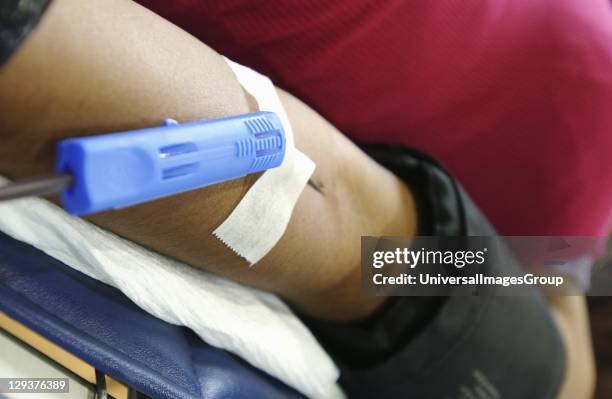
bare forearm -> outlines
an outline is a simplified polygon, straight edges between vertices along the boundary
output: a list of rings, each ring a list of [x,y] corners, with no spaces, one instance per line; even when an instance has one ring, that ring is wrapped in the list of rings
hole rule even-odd
[[[53,146],[61,138],[157,125],[165,116],[184,121],[255,111],[221,56],[192,37],[134,3],[122,0],[55,0],[38,28],[0,73],[0,134],[4,140],[0,155],[0,172],[14,179],[52,172],[53,166]],[[315,179],[323,184],[323,194],[308,187],[300,197],[287,231],[276,247],[254,268],[246,268],[246,263],[211,235],[212,230],[223,221],[257,178],[253,176],[118,211],[94,215],[92,221],[133,241],[198,267],[276,292],[311,314],[329,318],[350,318],[364,315],[377,305],[377,299],[364,299],[358,293],[359,236],[363,234],[382,235],[408,235],[415,231],[415,213],[410,193],[400,181],[369,159],[318,115],[290,95],[281,92],[281,97],[294,127],[297,146],[317,163]]]

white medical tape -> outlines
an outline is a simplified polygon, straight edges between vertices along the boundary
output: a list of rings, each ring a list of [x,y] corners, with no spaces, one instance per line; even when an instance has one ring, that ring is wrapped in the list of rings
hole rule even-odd
[[[270,79],[251,69],[224,58],[241,85],[257,102],[260,111],[270,111],[276,113],[284,127],[286,138],[286,150],[285,157],[281,166],[266,171],[249,190],[229,216],[213,233],[217,237],[240,256],[244,258],[252,265],[265,256],[279,241],[287,228],[294,207],[315,168],[314,162],[304,154],[295,148],[292,129],[284,108]]]

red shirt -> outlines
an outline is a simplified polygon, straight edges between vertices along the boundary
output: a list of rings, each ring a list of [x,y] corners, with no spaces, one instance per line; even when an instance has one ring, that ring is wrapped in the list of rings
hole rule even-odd
[[[391,142],[416,147],[436,156],[459,180],[503,235],[596,235],[609,233],[612,210],[612,13],[609,0],[525,0],[469,1],[447,0],[425,1],[312,0],[288,1],[225,0],[219,2],[195,0],[139,0],[143,4],[193,34],[224,55],[267,74],[279,85],[305,101],[351,138],[363,142]]]

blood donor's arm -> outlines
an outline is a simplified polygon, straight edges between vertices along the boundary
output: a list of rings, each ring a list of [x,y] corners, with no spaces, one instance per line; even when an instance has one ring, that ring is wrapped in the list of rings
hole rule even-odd
[[[159,125],[165,117],[186,121],[255,111],[254,102],[245,94],[221,56],[188,34],[131,1],[121,0],[54,0],[37,28],[0,71],[0,173],[15,179],[53,173],[54,144],[65,137],[103,133]],[[274,249],[252,268],[210,233],[228,216],[258,176],[253,176],[117,211],[102,213],[89,218],[94,223],[147,247],[195,266],[249,284],[276,292],[306,313],[328,319],[352,319],[369,314],[383,299],[361,297],[359,289],[359,244],[361,235],[412,235],[416,229],[416,215],[412,195],[401,181],[371,160],[317,114],[295,98],[281,91],[280,95],[293,125],[297,147],[315,161],[317,166],[313,179],[322,185],[321,194],[307,185],[297,204],[286,233]]]

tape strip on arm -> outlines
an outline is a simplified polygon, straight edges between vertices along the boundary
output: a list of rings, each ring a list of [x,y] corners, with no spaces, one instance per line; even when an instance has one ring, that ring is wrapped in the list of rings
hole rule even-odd
[[[286,150],[285,159],[280,167],[266,171],[249,190],[229,216],[213,233],[218,238],[240,256],[244,258],[252,265],[264,257],[279,241],[285,232],[298,199],[315,168],[314,162],[295,147],[292,129],[286,112],[270,79],[250,69],[225,58],[241,85],[257,102],[260,111],[268,111],[275,112],[282,122],[286,137]]]

